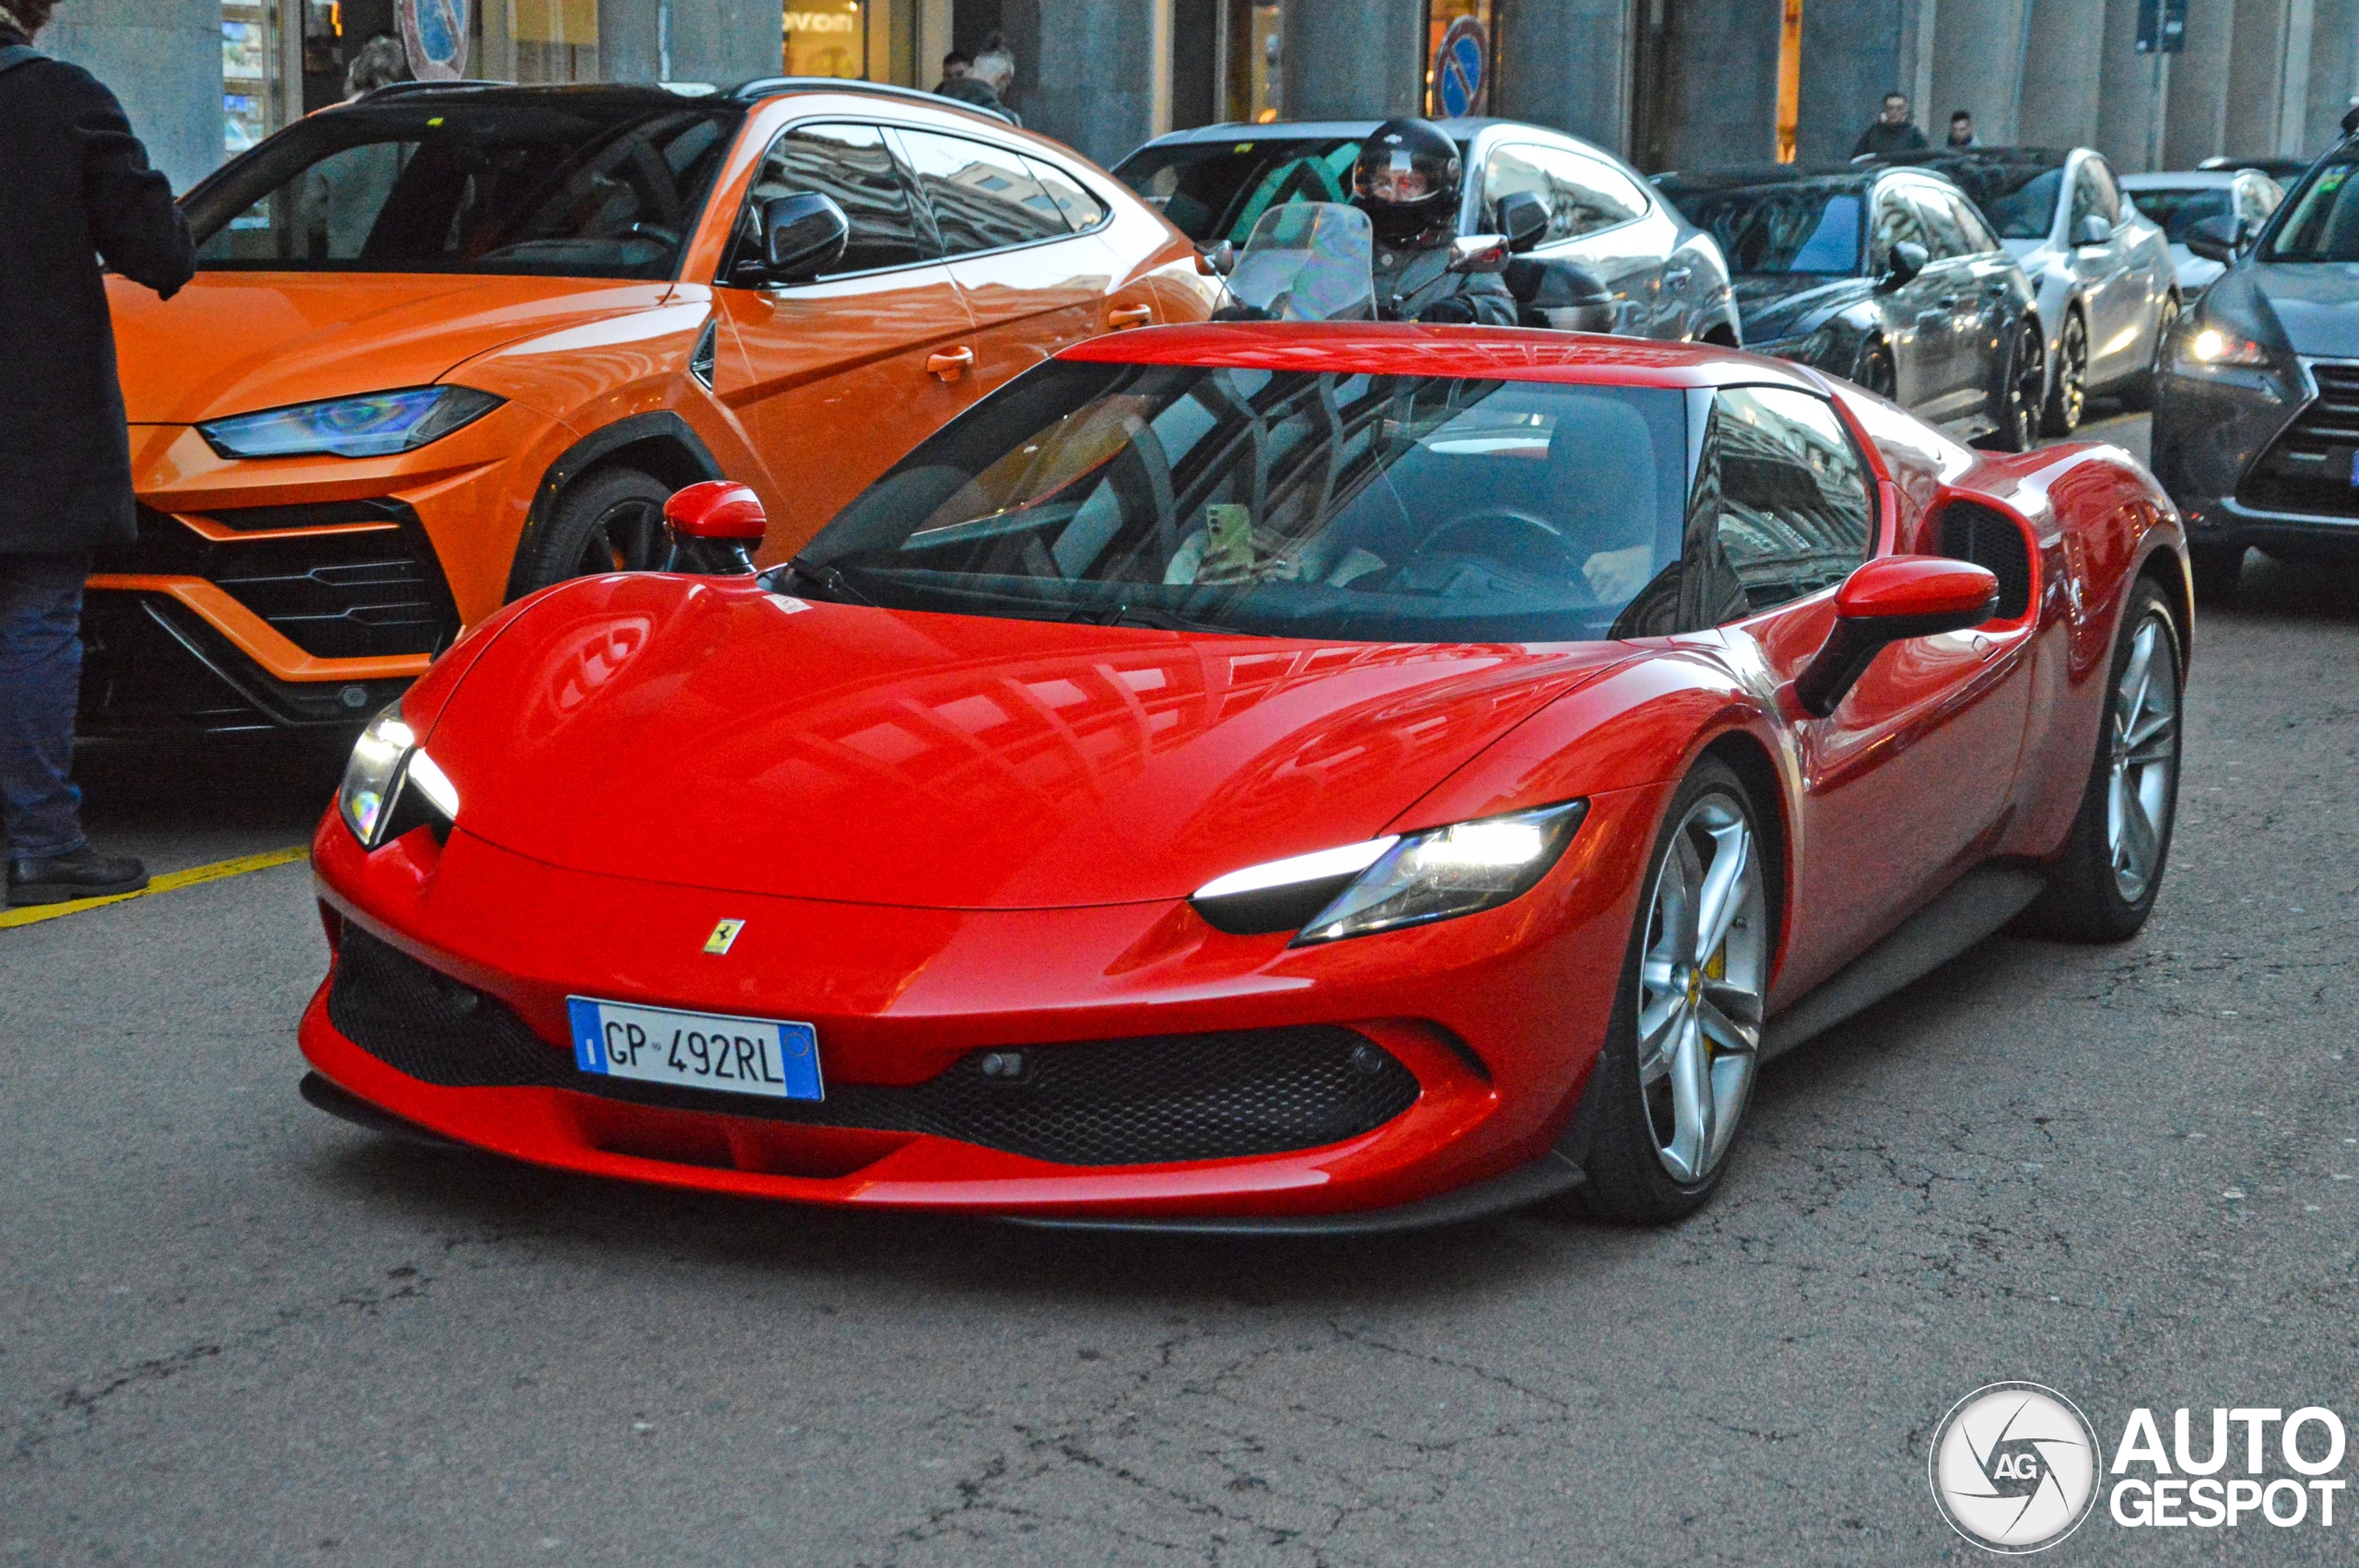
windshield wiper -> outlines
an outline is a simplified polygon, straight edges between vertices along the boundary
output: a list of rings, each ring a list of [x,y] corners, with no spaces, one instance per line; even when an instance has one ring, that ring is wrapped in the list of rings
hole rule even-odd
[[[791,558],[785,565],[789,576],[817,586],[830,598],[876,608],[875,602],[852,587],[840,568],[811,562],[799,556]]]

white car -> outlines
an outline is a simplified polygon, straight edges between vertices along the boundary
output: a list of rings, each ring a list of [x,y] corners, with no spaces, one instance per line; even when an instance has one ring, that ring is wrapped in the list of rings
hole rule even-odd
[[[2118,183],[2140,212],[2165,229],[2184,304],[2191,305],[2224,269],[2224,263],[2195,254],[2184,241],[2193,224],[2211,216],[2231,216],[2237,222],[2241,241],[2255,236],[2283,199],[2284,189],[2264,172],[2248,170],[2145,173],[2123,176]]]
[[[2115,392],[2132,409],[2151,407],[2164,348],[2181,310],[2181,296],[2165,231],[2127,201],[2104,158],[2095,150],[2001,147],[1892,155],[1873,161],[1931,167],[1952,178],[1974,199],[2036,289],[2040,321],[2048,339],[2044,429],[2050,435],[2069,434],[2079,423],[2091,392]]]

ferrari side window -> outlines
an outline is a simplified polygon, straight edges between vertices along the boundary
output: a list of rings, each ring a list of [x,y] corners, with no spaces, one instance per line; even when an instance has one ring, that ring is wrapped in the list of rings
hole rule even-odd
[[[1814,396],[1787,388],[1731,388],[1717,393],[1709,458],[1719,485],[1714,563],[1734,578],[1708,616],[1719,622],[1736,619],[1837,585],[1864,558],[1872,534],[1872,490],[1860,454],[1830,405]]]

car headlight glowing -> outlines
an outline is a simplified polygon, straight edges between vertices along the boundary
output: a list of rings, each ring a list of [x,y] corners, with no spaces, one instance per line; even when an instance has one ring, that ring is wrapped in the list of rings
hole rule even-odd
[[[360,395],[232,416],[199,424],[198,430],[218,455],[236,459],[325,454],[352,458],[390,455],[415,450],[452,432],[496,408],[505,400],[491,393],[461,386],[429,386]]]
[[[2204,325],[2181,336],[2178,348],[2181,363],[2199,368],[2227,365],[2241,366],[2263,366],[2269,363],[2268,352],[2257,342],[2242,334],[2215,325]]]
[[[1531,889],[1560,858],[1586,813],[1588,802],[1576,801],[1402,836],[1394,836],[1243,869],[1204,884],[1190,902],[1216,929],[1240,935],[1297,930],[1294,945],[1307,945],[1454,918],[1505,904]]]
[[[371,849],[419,825],[434,825],[442,832],[454,823],[459,810],[459,793],[445,773],[418,744],[417,736],[402,717],[398,701],[372,719],[355,743],[338,794],[339,813],[361,845]]]

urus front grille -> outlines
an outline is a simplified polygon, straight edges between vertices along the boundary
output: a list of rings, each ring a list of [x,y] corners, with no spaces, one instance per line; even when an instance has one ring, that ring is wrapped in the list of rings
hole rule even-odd
[[[2255,509],[2359,518],[2359,363],[2314,363],[2308,368],[2318,392],[2246,474],[2236,491],[2237,500]]]
[[[824,1102],[792,1102],[650,1084],[577,1071],[569,1049],[545,1041],[503,1003],[436,971],[347,923],[326,1009],[331,1024],[354,1043],[406,1075],[446,1087],[550,1085],[636,1103],[807,1125],[930,1134],[1064,1164],[1102,1166],[1238,1157],[1321,1147],[1373,1130],[1409,1108],[1421,1094],[1416,1079],[1397,1059],[1352,1029],[1322,1025],[1156,1036],[1020,1048],[1021,1074],[998,1077],[1015,1047],[970,1052],[936,1077],[907,1087],[831,1083]]]
[[[99,573],[198,577],[213,582],[305,651],[322,658],[370,657],[438,652],[457,632],[457,613],[429,542],[409,509],[392,502],[360,501],[321,505],[220,509],[205,517],[232,537],[214,539],[173,516],[141,506],[136,542],[101,551],[94,569]]]

